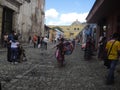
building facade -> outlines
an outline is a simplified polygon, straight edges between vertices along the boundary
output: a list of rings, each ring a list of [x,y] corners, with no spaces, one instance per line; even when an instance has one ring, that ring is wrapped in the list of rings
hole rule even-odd
[[[19,9],[23,2],[22,0],[21,1],[19,0],[14,0],[16,1],[10,0],[0,0],[0,39],[2,42],[3,38],[3,34],[6,32],[10,33],[10,30],[11,32],[14,26],[15,26],[16,20],[15,20],[17,15],[19,11]]]
[[[85,26],[86,25],[81,23],[77,20],[75,21],[70,25],[66,26],[65,25],[61,26],[59,26],[47,25],[51,28],[55,27],[59,27],[64,33],[64,38],[67,39],[75,39],[76,37],[82,30]],[[56,34],[54,34],[55,32],[56,31],[51,31],[53,32],[52,35],[50,35],[52,38],[56,36],[51,36]]]
[[[33,36],[35,34],[38,36],[44,36],[44,17],[45,13],[44,12],[45,0],[31,0],[31,2],[29,3],[25,2],[20,8],[20,13],[18,17],[18,29],[17,31],[21,33],[23,37],[22,36],[22,40],[28,40],[28,35],[31,36]]]
[[[0,39],[2,43],[4,33],[9,33],[13,30],[20,34],[21,36],[21,40],[23,41],[27,41],[30,34],[32,36],[34,34],[40,35],[44,35],[44,12],[45,0],[0,0]]]

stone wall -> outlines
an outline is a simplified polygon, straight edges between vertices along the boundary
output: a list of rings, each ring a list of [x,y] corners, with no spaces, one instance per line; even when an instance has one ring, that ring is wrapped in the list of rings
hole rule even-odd
[[[20,12],[18,18],[18,30],[22,35],[22,40],[26,40],[24,41],[28,40],[29,35],[30,36],[33,36],[35,34],[39,36],[41,35],[41,32],[44,36],[44,17],[42,17],[41,12],[42,8],[41,10],[41,6],[40,6],[39,7],[39,3],[41,3],[40,5],[42,4],[40,1],[42,0],[30,0],[32,1],[30,3],[26,2],[24,2],[24,3],[20,8]],[[43,0],[41,1],[45,1]]]
[[[1,22],[2,18],[2,9],[4,6],[11,9],[12,11],[13,9],[13,21],[12,30],[14,30],[22,36],[20,39],[23,41],[27,41],[29,36],[31,36],[35,34],[44,36],[44,10],[45,0],[0,0],[1,3],[0,4],[1,8],[0,6],[0,30],[3,30],[2,29],[2,20]],[[0,36],[1,34],[2,31],[0,31]]]

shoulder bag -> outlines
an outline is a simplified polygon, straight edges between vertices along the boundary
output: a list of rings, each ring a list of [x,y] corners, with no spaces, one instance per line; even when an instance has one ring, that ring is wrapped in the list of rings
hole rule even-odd
[[[108,60],[108,56],[109,56],[113,46],[116,41],[115,40],[112,44],[108,53],[106,51],[107,55],[106,53],[106,58],[104,60],[104,64],[109,70],[110,66],[110,62],[111,63],[109,59]]]

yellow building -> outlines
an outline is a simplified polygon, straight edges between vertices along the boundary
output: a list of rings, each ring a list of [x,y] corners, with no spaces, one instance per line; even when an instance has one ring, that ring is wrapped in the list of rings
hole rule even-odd
[[[48,27],[53,28],[54,27],[58,27],[62,29],[63,32],[64,30],[64,38],[67,39],[72,39],[76,38],[77,35],[82,31],[86,24],[83,24],[81,23],[77,20],[75,21],[70,25],[68,26],[58,26],[52,25],[48,25]],[[50,32],[50,40],[54,39],[55,35],[54,37],[55,34],[55,31],[51,29]],[[52,31],[51,32],[51,30],[52,30]]]
[[[49,35],[49,41],[54,41],[56,36],[56,31],[51,29],[50,28]]]

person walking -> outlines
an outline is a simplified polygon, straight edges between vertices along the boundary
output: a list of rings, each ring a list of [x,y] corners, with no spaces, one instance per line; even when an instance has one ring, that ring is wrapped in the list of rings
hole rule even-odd
[[[38,48],[40,48],[40,36],[38,36],[37,43]]]
[[[75,40],[74,38],[72,41],[73,47],[75,50],[75,44],[76,46]]]
[[[47,48],[48,38],[46,37],[45,36],[43,40],[44,46],[44,47],[47,51]]]
[[[30,47],[32,43],[32,37],[30,35],[28,38],[28,43]]]
[[[90,60],[92,58],[93,52],[93,45],[95,44],[93,44],[91,36],[88,36],[86,42],[86,44],[84,52],[84,59],[86,60]]]
[[[116,66],[117,65],[120,54],[120,42],[118,41],[118,37],[119,37],[118,33],[114,33],[111,40],[108,41],[106,45],[106,51],[108,55],[109,53],[108,58],[109,64],[110,64],[108,69],[109,69],[107,77],[106,84],[109,85],[114,84],[114,74]]]
[[[105,37],[101,37],[103,38],[99,41],[98,52],[98,59],[103,60],[104,59],[104,55],[106,54],[104,54],[105,50],[105,47],[107,42],[107,38]]]
[[[36,34],[35,36],[34,34],[33,39],[34,48],[36,48],[37,44],[37,40],[38,38]]]
[[[64,38],[61,38],[59,42],[54,48],[56,47],[57,48],[55,54],[55,55],[57,59],[58,64],[60,67],[64,66],[65,59],[64,58],[65,54],[64,49],[64,45],[63,41],[64,43]]]

